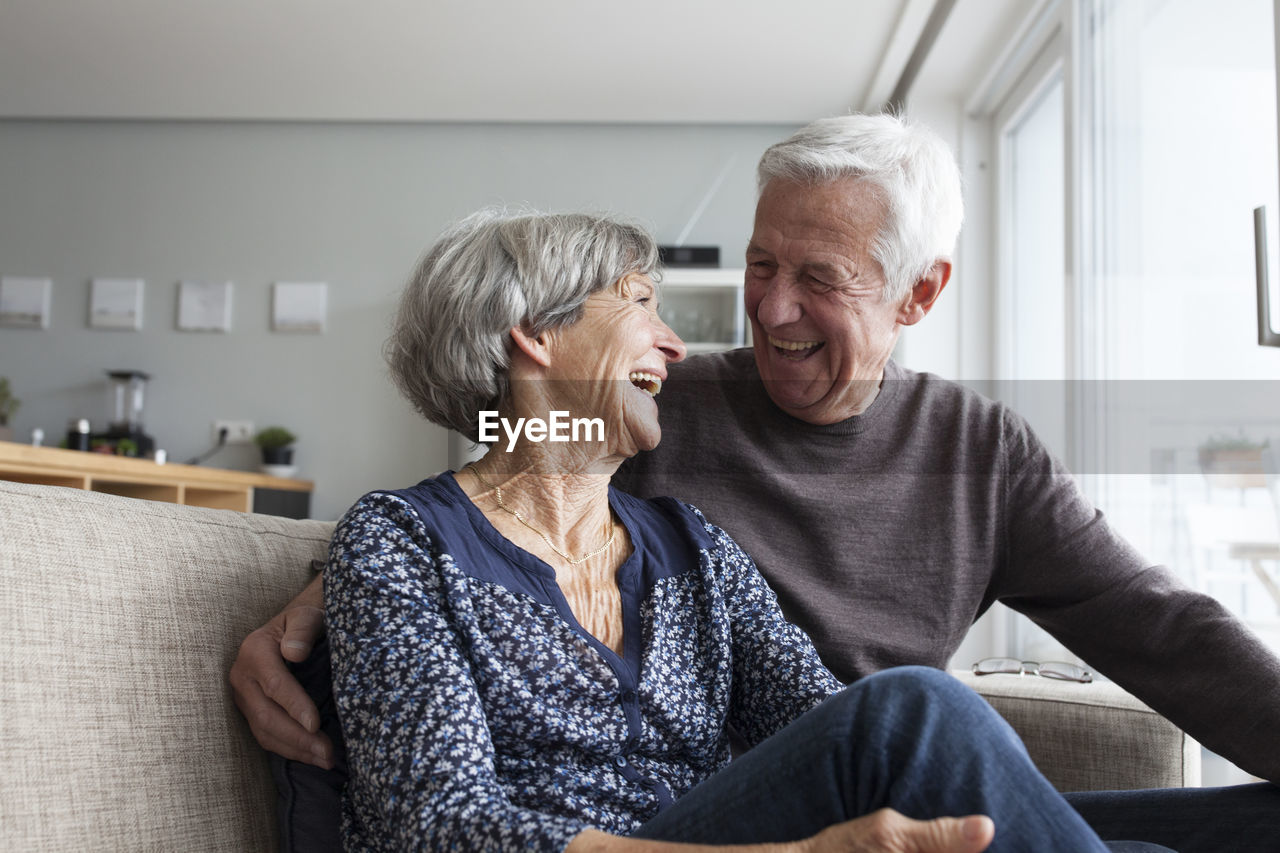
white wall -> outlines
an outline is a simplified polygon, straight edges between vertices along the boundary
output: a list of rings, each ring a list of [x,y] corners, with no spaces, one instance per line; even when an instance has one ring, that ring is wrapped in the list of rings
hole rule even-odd
[[[105,369],[141,369],[151,374],[145,426],[176,462],[208,448],[213,419],[228,418],[285,424],[299,434],[299,475],[316,481],[312,515],[333,519],[366,489],[407,485],[448,465],[447,434],[415,416],[386,380],[379,353],[397,292],[423,250],[450,221],[488,203],[527,203],[547,209],[610,209],[638,217],[664,242],[674,241],[718,173],[729,163],[728,175],[687,242],[721,246],[726,265],[737,264],[749,233],[754,201],[753,167],[761,151],[794,128],[776,126],[431,125],[0,121],[0,274],[53,278],[52,327],[47,331],[0,329],[0,375],[8,376],[23,405],[13,423],[18,441],[40,426],[55,443],[72,417],[106,422]],[[269,331],[270,284],[278,280],[326,281],[329,285],[328,333],[318,336],[277,335]],[[177,281],[184,279],[234,280],[234,319],[229,335],[176,332]],[[145,278],[144,330],[130,333],[87,328],[89,280],[96,276]],[[252,448],[229,447],[210,460],[212,466],[253,469],[257,460]]]
[[[212,420],[228,418],[285,424],[300,434],[300,475],[316,481],[312,515],[332,519],[369,488],[406,486],[450,463],[447,433],[415,416],[386,380],[379,353],[397,291],[423,250],[448,222],[488,202],[527,203],[553,209],[613,209],[642,219],[665,243],[674,240],[721,169],[729,172],[688,241],[721,246],[725,265],[737,264],[749,233],[754,203],[754,166],[762,150],[794,129],[778,126],[419,125],[0,121],[0,274],[53,278],[52,327],[44,332],[0,328],[0,375],[9,376],[23,405],[14,422],[18,441],[39,425],[55,443],[71,418],[85,416],[101,424],[109,414],[103,370],[133,367],[151,372],[146,429],[180,462],[208,448]],[[912,106],[912,116],[931,125],[953,146],[966,169],[967,220],[952,281],[932,314],[905,335],[898,356],[908,366],[953,377],[984,378],[989,284],[981,243],[986,200],[958,102],[946,99]],[[329,329],[323,336],[285,336],[269,332],[270,283],[277,280],[318,280],[330,283]],[[89,279],[95,276],[141,277],[147,280],[144,329],[136,334],[87,328]],[[175,332],[177,282],[184,278],[235,281],[233,330],[226,335]],[[975,628],[956,662],[966,664],[999,646],[1001,624],[988,617]],[[211,466],[252,469],[258,461],[252,448],[229,447],[210,459]]]

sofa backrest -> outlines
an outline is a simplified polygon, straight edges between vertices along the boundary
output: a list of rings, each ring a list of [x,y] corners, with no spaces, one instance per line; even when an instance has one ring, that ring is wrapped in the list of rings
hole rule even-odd
[[[165,504],[62,488],[0,482],[0,850],[105,850],[264,851],[276,849],[274,791],[266,760],[232,701],[226,675],[242,639],[290,600],[313,577],[312,559],[323,559],[334,524]]]

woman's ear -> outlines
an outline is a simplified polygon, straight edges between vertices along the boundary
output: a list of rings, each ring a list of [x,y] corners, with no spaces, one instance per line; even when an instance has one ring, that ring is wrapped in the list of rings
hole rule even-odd
[[[510,336],[517,349],[537,364],[543,367],[548,367],[551,362],[548,337],[546,333],[534,336],[530,330],[521,325],[511,327]]]

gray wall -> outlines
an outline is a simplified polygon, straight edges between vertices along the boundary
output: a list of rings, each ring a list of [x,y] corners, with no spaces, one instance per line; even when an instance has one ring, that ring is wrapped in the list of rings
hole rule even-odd
[[[146,428],[177,462],[206,450],[215,418],[285,424],[299,434],[299,475],[316,481],[312,515],[332,519],[370,488],[407,485],[448,465],[447,434],[415,416],[386,380],[379,353],[397,291],[424,249],[449,222],[486,203],[526,203],[549,209],[604,209],[627,213],[650,226],[662,242],[674,241],[721,170],[731,163],[727,176],[687,241],[721,246],[726,265],[739,265],[754,206],[753,167],[761,151],[793,128],[777,126],[418,125],[131,122],[0,122],[0,273],[53,279],[52,325],[47,331],[0,329],[0,375],[8,376],[23,405],[13,424],[18,441],[40,426],[55,443],[73,416],[107,421],[104,370],[126,368],[150,372]],[[269,328],[270,284],[278,280],[329,282],[328,332],[318,336],[272,334]],[[145,278],[144,327],[139,333],[88,329],[89,280],[94,277]],[[175,331],[178,280],[234,281],[232,332],[224,335]],[[212,466],[253,469],[258,461],[252,448],[228,447],[210,460]]]

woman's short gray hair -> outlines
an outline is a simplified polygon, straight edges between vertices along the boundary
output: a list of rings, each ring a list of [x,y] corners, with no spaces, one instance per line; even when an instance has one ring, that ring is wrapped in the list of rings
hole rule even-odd
[[[512,327],[523,326],[533,335],[579,320],[588,297],[631,274],[653,274],[659,261],[655,240],[641,227],[607,216],[576,213],[554,214],[484,209],[463,219],[446,231],[428,252],[403,292],[384,353],[395,385],[426,419],[477,439],[479,410],[496,410],[507,396]]]
[[[926,127],[891,114],[868,115],[856,114],[815,120],[786,140],[767,149],[758,166],[758,187],[761,192],[773,178],[803,183],[824,184],[848,178],[861,179],[876,189],[886,209],[886,219],[870,251],[880,264],[885,278],[885,299],[898,300],[941,259],[951,259],[963,219],[963,204],[960,173],[953,154],[942,139]]]

